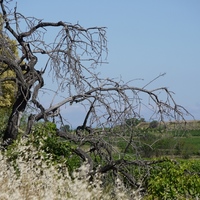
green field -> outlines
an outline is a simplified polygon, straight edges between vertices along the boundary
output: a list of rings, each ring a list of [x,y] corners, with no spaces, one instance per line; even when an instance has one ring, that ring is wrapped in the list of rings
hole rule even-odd
[[[122,136],[114,136],[113,139],[114,143],[113,144],[116,148],[121,150],[123,154],[125,148],[127,154],[131,154],[131,155],[135,154],[137,150],[133,147],[135,146],[139,147],[139,150],[143,158],[148,158],[164,156],[168,156],[185,158],[196,157],[200,157],[200,121],[190,121],[186,123],[184,122],[169,122],[165,124],[160,124],[155,128],[149,128],[149,123],[143,121],[141,124],[137,125],[133,132],[134,133],[128,132]],[[132,143],[126,150],[127,143],[129,140],[131,134],[134,134]]]

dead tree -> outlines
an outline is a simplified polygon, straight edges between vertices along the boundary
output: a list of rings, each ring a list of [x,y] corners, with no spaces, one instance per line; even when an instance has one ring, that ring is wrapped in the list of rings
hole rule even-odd
[[[92,169],[95,163],[92,159],[91,154],[99,155],[104,161],[104,165],[99,171],[104,173],[110,170],[116,171],[119,170],[122,175],[127,177],[130,182],[135,183],[123,166],[133,164],[146,164],[137,162],[129,162],[125,160],[125,155],[127,150],[130,146],[135,149],[135,154],[137,154],[137,144],[134,140],[134,133],[129,130],[129,134],[125,135],[129,128],[125,121],[127,118],[139,117],[141,108],[144,104],[140,96],[142,94],[146,94],[148,101],[148,105],[161,121],[165,121],[166,117],[177,119],[182,119],[185,112],[187,113],[184,108],[176,104],[170,91],[166,88],[162,87],[150,90],[145,87],[140,88],[131,85],[122,81],[108,78],[100,78],[95,70],[98,64],[104,63],[107,53],[106,27],[93,27],[85,28],[78,24],[71,24],[63,21],[55,22],[46,22],[34,17],[27,17],[22,14],[17,12],[17,7],[12,8],[13,1],[0,0],[2,17],[3,35],[15,40],[17,45],[20,57],[16,57],[12,54],[9,45],[1,44],[2,48],[6,49],[6,54],[0,54],[0,62],[6,64],[15,74],[15,82],[17,85],[16,99],[12,107],[12,110],[3,139],[4,145],[8,145],[17,138],[20,118],[26,109],[27,105],[31,105],[35,110],[28,118],[27,126],[25,134],[30,134],[34,123],[42,119],[49,120],[49,116],[53,116],[58,115],[62,117],[58,111],[63,106],[75,104],[82,105],[87,109],[83,123],[76,129],[86,130],[91,134],[75,135],[63,132],[58,130],[57,134],[62,137],[77,144],[79,147],[73,151],[84,160],[89,161]],[[43,89],[44,83],[44,74],[51,72],[58,85],[55,95],[62,93],[62,97],[59,102],[52,104],[47,109],[39,100],[39,92]],[[122,152],[118,152],[115,148],[114,142],[118,136],[128,143]],[[44,37],[50,33],[52,29],[55,37],[50,41]],[[90,149],[86,151],[82,147],[85,143],[90,144]],[[113,154],[119,153],[120,160],[114,160]],[[46,59],[46,63],[41,62],[42,55]],[[21,25],[26,26],[26,32],[22,30]],[[166,98],[160,98],[160,94],[164,94]],[[110,138],[105,140],[105,136]]]

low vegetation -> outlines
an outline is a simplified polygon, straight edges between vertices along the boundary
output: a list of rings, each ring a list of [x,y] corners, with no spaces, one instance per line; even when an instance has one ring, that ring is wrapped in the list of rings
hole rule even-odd
[[[127,187],[128,182],[120,176],[110,177],[110,182],[100,173],[91,173],[90,168],[87,162],[82,163],[80,159],[74,152],[77,147],[77,145],[60,138],[56,135],[56,125],[49,122],[47,123],[39,123],[33,128],[33,133],[25,137],[19,137],[7,150],[1,151],[0,157],[1,163],[1,167],[0,190],[5,192],[0,194],[0,199],[74,199],[81,199],[83,194],[85,199],[144,199],[148,200],[153,199],[198,199],[200,196],[200,160],[196,158],[199,156],[196,151],[199,147],[199,143],[196,143],[193,137],[198,138],[198,129],[194,130],[188,130],[178,137],[174,131],[166,129],[160,132],[160,127],[147,129],[140,127],[140,131],[135,139],[141,142],[141,150],[140,154],[143,156],[142,160],[146,159],[146,165],[130,165],[129,167],[137,181],[138,189]],[[117,150],[124,149],[124,140],[120,140],[121,137],[115,137]],[[126,157],[133,161],[135,152],[131,148],[126,151]],[[151,145],[154,140],[155,144]],[[190,147],[186,148],[188,144]]]
[[[76,146],[57,137],[55,133],[57,127],[52,123],[40,123],[33,129],[34,134],[31,134],[27,137],[21,137],[5,150],[0,152],[0,169],[1,173],[0,180],[0,199],[46,199],[71,199],[75,200],[82,199],[92,199],[96,200],[103,199],[107,200],[114,199],[141,199],[141,196],[138,191],[133,190],[127,190],[122,180],[121,180],[116,176],[109,184],[105,185],[103,175],[99,173],[91,174],[90,167],[87,162],[80,164],[80,158],[74,154],[73,150]]]

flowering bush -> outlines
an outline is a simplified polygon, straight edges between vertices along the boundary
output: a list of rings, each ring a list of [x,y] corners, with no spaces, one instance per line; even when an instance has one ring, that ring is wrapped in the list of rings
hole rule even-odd
[[[47,151],[43,146],[47,145],[48,137],[43,136],[49,131],[45,131],[42,129],[45,134],[39,134],[37,129],[35,133],[35,136],[31,135],[29,137],[18,140],[7,150],[4,153],[0,152],[0,200],[5,200],[9,199],[16,200],[20,199],[33,200],[58,199],[71,199],[75,200],[82,199],[86,200],[113,199],[141,199],[134,191],[129,196],[126,192],[126,189],[120,179],[117,176],[115,181],[108,186],[104,187],[103,184],[101,175],[97,173],[92,179],[89,175],[89,166],[86,162],[81,165],[69,173],[67,162],[64,158],[59,160],[59,156],[51,151]],[[59,162],[55,162],[56,158],[58,158]],[[35,141],[32,141],[34,137]]]

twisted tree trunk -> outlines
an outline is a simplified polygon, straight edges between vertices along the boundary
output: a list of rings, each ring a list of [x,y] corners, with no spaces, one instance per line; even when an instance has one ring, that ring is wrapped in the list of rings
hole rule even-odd
[[[20,75],[23,82],[19,82],[18,86],[17,90],[18,89],[16,97],[16,101],[14,103],[12,107],[12,111],[8,121],[7,127],[4,133],[3,140],[3,146],[7,146],[12,143],[12,141],[16,139],[18,135],[18,131],[20,123],[21,118],[24,112],[31,97],[31,89],[34,84],[40,79],[41,79],[41,75],[39,74],[37,70],[34,69],[34,67],[37,62],[37,58],[34,56],[30,56],[30,60],[28,64],[26,73],[21,73]],[[20,64],[19,66],[15,66],[15,68],[18,67],[20,68]]]
[[[20,123],[21,117],[23,113],[24,112],[27,105],[27,103],[30,98],[31,94],[29,90],[30,89],[26,89],[20,88],[17,95],[16,100],[12,108],[12,112],[9,118],[8,122],[7,127],[4,134],[3,139],[4,143],[3,141],[4,146],[6,146],[12,143],[12,141],[16,139],[18,134],[18,130]]]

